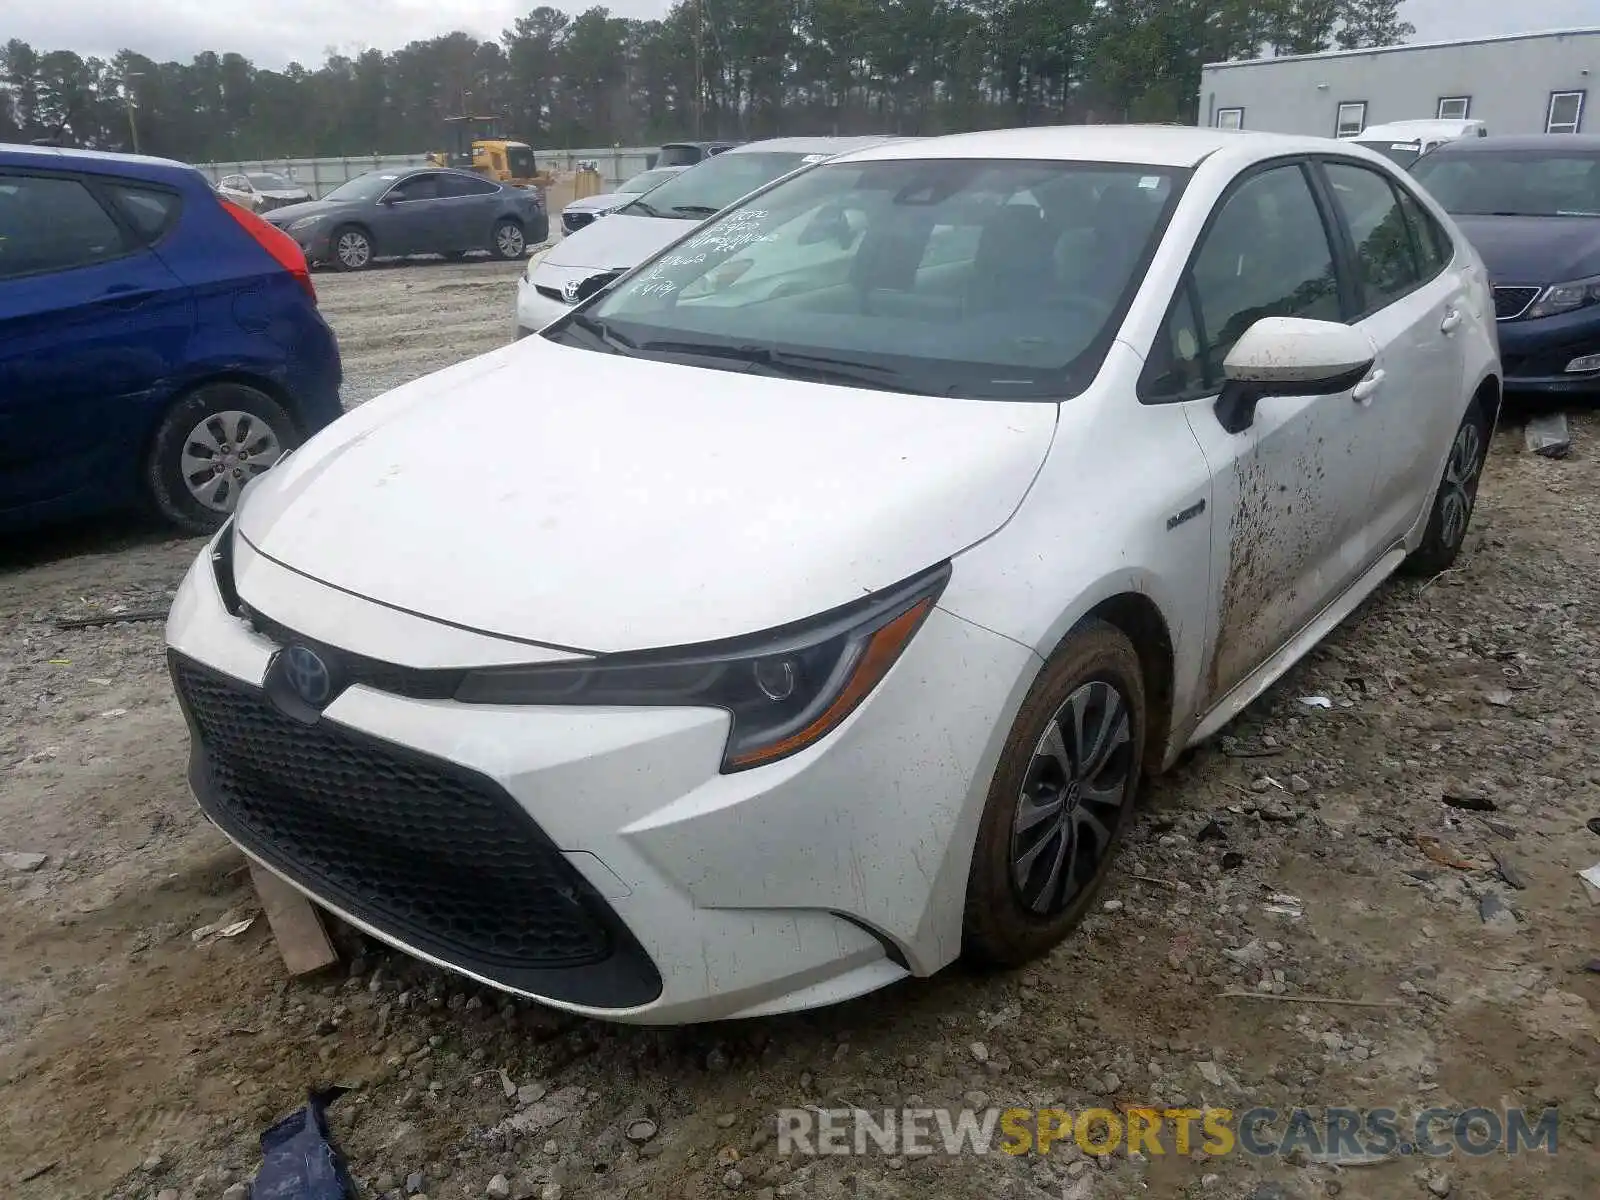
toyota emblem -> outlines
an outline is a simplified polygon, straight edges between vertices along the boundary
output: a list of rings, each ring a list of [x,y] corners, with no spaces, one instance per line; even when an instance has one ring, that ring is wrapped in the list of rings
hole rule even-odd
[[[328,700],[331,690],[331,676],[328,666],[318,654],[304,645],[292,645],[284,652],[282,669],[285,680],[300,699],[314,707],[319,707]]]

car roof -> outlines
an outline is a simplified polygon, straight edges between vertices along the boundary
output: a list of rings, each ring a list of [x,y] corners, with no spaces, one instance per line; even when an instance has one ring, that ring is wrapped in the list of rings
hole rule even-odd
[[[59,147],[46,147],[0,143],[0,166],[25,167],[99,174],[112,174],[158,181],[190,180],[199,172],[190,165],[173,160],[148,156]]]
[[[754,152],[811,154],[815,153],[842,154],[877,146],[893,141],[900,140],[888,135],[858,136],[781,137],[743,143],[731,147],[723,154],[736,154]]]
[[[1528,135],[1507,135],[1465,139],[1448,142],[1436,148],[1429,156],[1447,153],[1453,155],[1463,153],[1490,153],[1497,151],[1545,150],[1554,154],[1572,151],[1593,153],[1600,152],[1600,135],[1587,134],[1532,134]]]
[[[1219,150],[1231,150],[1246,160],[1284,154],[1326,152],[1342,144],[1326,138],[1173,125],[1080,125],[987,131],[929,138],[895,139],[853,156],[860,159],[970,158],[1062,160],[1192,167]]]

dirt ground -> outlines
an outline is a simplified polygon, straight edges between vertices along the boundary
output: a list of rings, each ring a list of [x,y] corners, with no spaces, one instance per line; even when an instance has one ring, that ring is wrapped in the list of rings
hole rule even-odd
[[[1600,839],[1584,825],[1600,813],[1600,478],[1594,464],[1600,421],[1583,416],[1565,461],[1527,455],[1514,428],[1496,438],[1465,560],[1438,580],[1394,582],[1214,743],[1154,785],[1096,914],[1047,960],[1017,974],[977,975],[959,968],[839,1008],[786,1018],[677,1030],[608,1027],[512,1002],[370,944],[328,976],[288,981],[262,918],[240,936],[195,942],[190,931],[257,911],[241,858],[200,816],[184,785],[187,737],[164,670],[159,621],[62,630],[57,619],[164,607],[199,545],[127,525],[53,533],[0,549],[0,852],[46,855],[0,866],[0,1194],[20,1200],[78,1196],[215,1200],[258,1166],[257,1135],[320,1082],[359,1084],[329,1115],[365,1195],[564,1197],[863,1196],[938,1200],[1118,1197],[1592,1199],[1600,1173],[1600,973],[1600,913],[1575,873],[1600,859]],[[1045,1156],[779,1157],[771,1129],[780,1106],[962,1106],[1216,1106],[1559,1109],[1559,1152],[1330,1166],[1303,1152],[1276,1159],[1121,1153],[1092,1163],[1068,1144]],[[504,341],[510,332],[513,266],[408,264],[317,283],[343,342],[351,402]],[[622,1131],[643,1115],[658,1132],[637,1146]]]

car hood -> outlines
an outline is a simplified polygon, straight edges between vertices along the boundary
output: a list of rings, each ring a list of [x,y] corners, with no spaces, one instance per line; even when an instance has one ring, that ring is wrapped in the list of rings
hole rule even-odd
[[[613,213],[606,220],[591,224],[563,238],[542,259],[555,267],[591,269],[601,271],[632,267],[694,229],[697,222],[689,220],[643,217],[625,213]]]
[[[1540,285],[1563,282],[1600,274],[1600,218],[1580,217],[1525,217],[1455,216],[1455,221],[1486,263],[1492,282],[1504,285]]]
[[[618,207],[636,198],[635,194],[617,193],[603,193],[576,200],[566,205],[563,211],[604,211]]]
[[[270,199],[297,201],[303,201],[310,200],[310,194],[304,189],[277,189],[258,191],[257,194]]]
[[[817,614],[893,584],[972,545],[1004,525],[1025,495],[1051,443],[1057,412],[1055,404],[964,400],[884,393],[628,358],[559,345],[534,337],[408,384],[350,412],[250,486],[239,511],[238,532],[254,548],[292,570],[355,595],[472,630],[596,653],[684,645],[764,630]]]
[[[277,225],[285,225],[306,217],[326,215],[346,210],[347,206],[342,203],[323,200],[310,200],[305,202],[286,205],[274,208],[270,212],[262,215],[265,220]]]

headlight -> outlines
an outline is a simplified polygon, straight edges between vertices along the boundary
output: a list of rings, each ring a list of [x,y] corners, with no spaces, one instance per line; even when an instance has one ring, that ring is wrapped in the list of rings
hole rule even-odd
[[[1600,303],[1600,276],[1548,286],[1524,315],[1525,319],[1551,316]]]
[[[950,575],[948,563],[902,584],[814,619],[757,636],[674,651],[616,654],[577,664],[485,669],[468,673],[456,694],[457,701],[488,704],[716,707],[728,711],[733,720],[721,770],[731,772],[775,762],[815,744],[847,718],[885,676],[930,612]]]
[[[325,218],[321,215],[314,215],[301,218],[291,222],[287,228],[289,232],[299,231],[311,228],[321,222]]]

